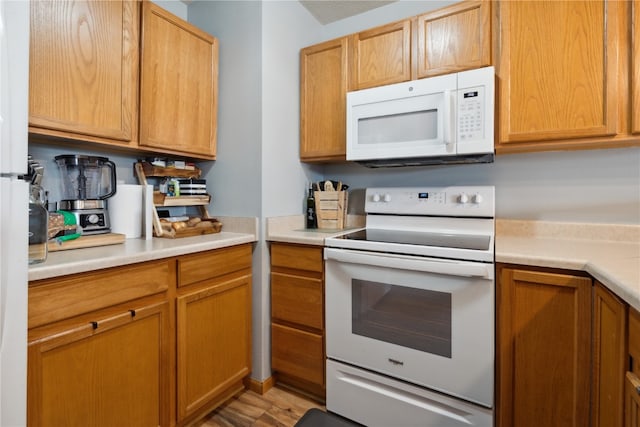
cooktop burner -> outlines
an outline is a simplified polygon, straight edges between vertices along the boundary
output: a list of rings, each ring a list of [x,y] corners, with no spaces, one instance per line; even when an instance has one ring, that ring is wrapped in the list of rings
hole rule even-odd
[[[491,241],[490,236],[482,235],[468,235],[428,232],[405,231],[397,230],[375,229],[365,229],[337,237],[339,239],[386,243],[391,243],[450,248],[476,250],[489,250]]]

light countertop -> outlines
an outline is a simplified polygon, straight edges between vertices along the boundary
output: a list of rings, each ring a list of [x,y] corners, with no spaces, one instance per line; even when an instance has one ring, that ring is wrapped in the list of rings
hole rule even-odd
[[[258,241],[258,225],[257,218],[242,218],[218,217],[223,224],[222,232],[200,236],[172,239],[168,238],[138,239],[126,239],[124,243],[106,246],[60,251],[49,253],[45,263],[30,265],[28,275],[29,281],[34,281],[59,276],[84,272],[193,253]]]
[[[637,310],[640,311],[640,225],[581,224],[506,220],[496,220],[495,256],[497,262],[584,271],[588,273]]]
[[[633,307],[640,312],[640,225],[582,224],[496,219],[495,255],[496,262],[583,271],[588,273]],[[267,240],[283,242],[323,246],[325,238],[342,234],[352,230],[304,230],[304,216],[298,215],[289,217],[277,217],[267,219]],[[364,217],[355,217],[347,223],[350,229],[364,228]]]
[[[347,220],[347,228],[339,230],[321,229],[310,230],[305,228],[305,219],[304,215],[294,215],[290,216],[276,217],[268,218],[266,224],[266,240],[269,241],[324,246],[324,239],[337,236],[365,227],[365,216],[348,215]]]

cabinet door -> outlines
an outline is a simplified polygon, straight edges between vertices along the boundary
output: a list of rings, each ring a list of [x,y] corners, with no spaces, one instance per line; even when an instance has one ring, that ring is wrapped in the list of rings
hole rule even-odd
[[[635,374],[631,372],[627,372],[625,386],[625,427],[640,427],[640,378]]]
[[[513,426],[523,427],[552,426],[585,426],[589,424],[590,371],[590,338],[591,278],[499,266],[497,301],[497,372],[496,425],[504,427]]]
[[[593,380],[592,389],[592,427],[623,427],[623,398],[626,355],[625,335],[626,327],[626,305],[610,292],[601,284],[596,282],[593,297],[593,347],[592,376]]]
[[[640,4],[636,1],[631,2],[632,12],[632,43],[631,47],[632,51],[631,60],[631,107],[632,115],[631,119],[632,123],[632,133],[636,134],[640,134]]]
[[[412,36],[412,20],[403,20],[358,33],[352,36],[351,74],[352,82],[350,90],[356,90],[379,86],[411,80],[412,76],[411,42]]]
[[[625,53],[618,38],[618,29],[623,25],[620,10],[626,7],[625,2],[599,0],[595,1],[507,1],[496,3],[499,13],[498,56],[499,96],[499,144],[538,141],[538,145],[546,141],[579,138],[612,136],[616,134],[620,99],[618,58]]]
[[[418,16],[417,21],[418,30],[417,45],[417,77],[421,78],[491,65],[491,42],[490,19],[491,2],[485,0],[480,1],[466,1]]]
[[[348,37],[329,41],[302,49],[300,55],[300,103],[300,126],[301,130],[300,141],[300,159],[304,162],[339,160],[345,160],[346,154],[346,93],[348,89]]]
[[[237,391],[242,388],[242,379],[250,373],[251,361],[251,275],[248,274],[213,285],[191,291],[177,298],[177,314],[178,414],[179,420],[183,420],[205,405],[210,403],[236,384],[240,385]]]
[[[169,400],[166,394],[169,387],[168,338],[168,302],[163,302],[140,307],[132,306],[132,311],[126,311],[106,317],[97,316],[92,322],[69,324],[61,329],[53,329],[49,335],[30,342],[28,349],[28,422],[30,426],[103,426],[107,427],[128,425],[145,426],[169,425]]]
[[[218,43],[216,39],[185,21],[173,15],[151,2],[143,2],[142,25],[140,113],[140,145],[166,152],[190,154],[196,157],[214,160],[216,151],[218,55]]]
[[[74,139],[125,144],[137,141],[138,123],[139,5],[137,1],[31,1],[29,115],[30,131],[37,134],[57,136]]]

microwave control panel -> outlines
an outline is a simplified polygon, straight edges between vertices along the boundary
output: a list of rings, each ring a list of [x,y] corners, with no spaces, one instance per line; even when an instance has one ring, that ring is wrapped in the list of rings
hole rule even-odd
[[[484,123],[484,95],[485,88],[481,86],[477,87],[467,88],[458,91],[458,124],[457,129],[459,142],[465,142],[483,139],[485,134]]]

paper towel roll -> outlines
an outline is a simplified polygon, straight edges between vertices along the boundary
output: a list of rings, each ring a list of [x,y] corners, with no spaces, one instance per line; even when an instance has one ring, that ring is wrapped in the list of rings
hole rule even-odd
[[[126,238],[140,238],[142,233],[143,209],[143,186],[139,185],[125,184],[117,183],[116,194],[108,200],[108,209],[111,225],[111,232],[125,234]]]

